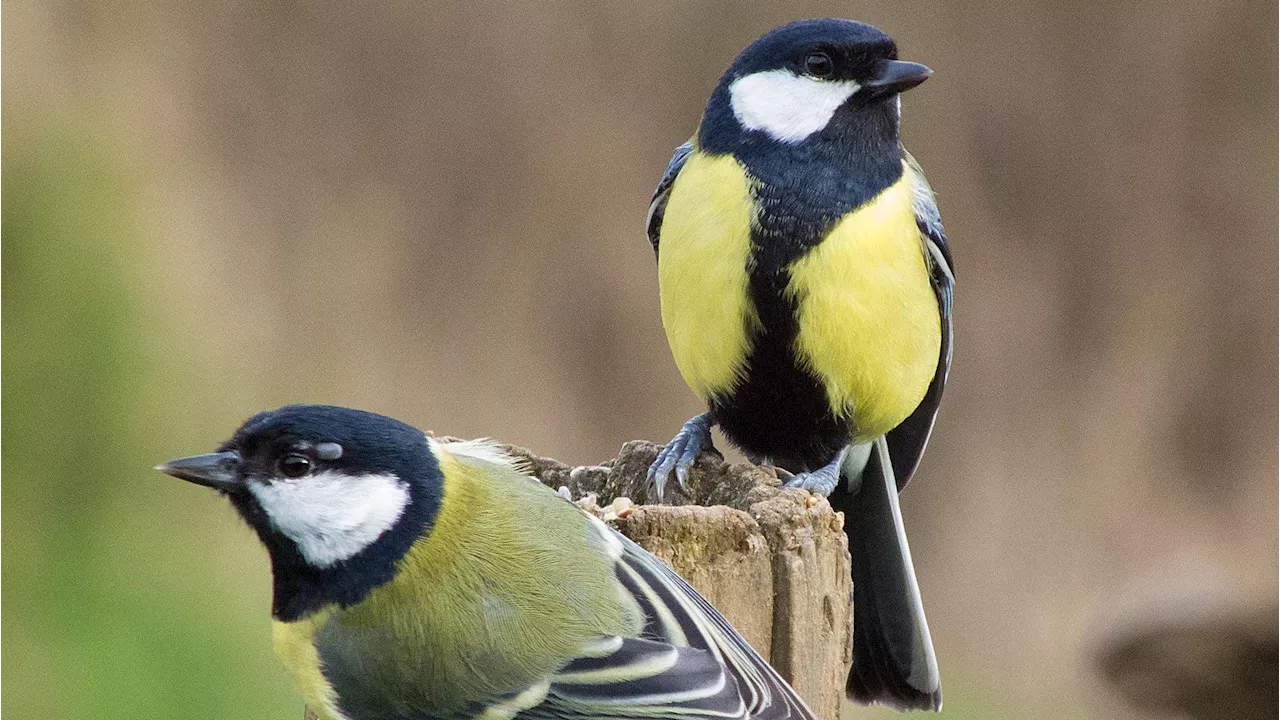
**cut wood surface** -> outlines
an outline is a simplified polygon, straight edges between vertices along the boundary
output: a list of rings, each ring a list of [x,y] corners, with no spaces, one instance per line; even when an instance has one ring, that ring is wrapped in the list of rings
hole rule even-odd
[[[625,443],[617,457],[598,465],[573,467],[514,446],[507,448],[534,476],[553,489],[565,488],[579,506],[597,515],[668,564],[702,593],[791,684],[824,720],[839,719],[846,672],[852,657],[850,559],[840,517],[824,499],[796,489],[783,489],[774,469],[744,463],[726,464],[715,451],[704,452],[690,474],[686,495],[669,483],[663,504],[645,504],[651,493],[644,477],[659,448],[645,440]]]

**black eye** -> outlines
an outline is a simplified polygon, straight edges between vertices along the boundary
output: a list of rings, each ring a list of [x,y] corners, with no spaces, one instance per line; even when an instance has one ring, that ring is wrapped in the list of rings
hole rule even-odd
[[[829,55],[823,52],[811,52],[805,59],[804,64],[806,74],[819,78],[827,78],[831,77],[834,71],[834,65]]]
[[[291,454],[282,458],[278,463],[278,470],[281,475],[291,478],[299,478],[309,473],[312,468],[312,462],[307,458],[303,456],[295,454]]]

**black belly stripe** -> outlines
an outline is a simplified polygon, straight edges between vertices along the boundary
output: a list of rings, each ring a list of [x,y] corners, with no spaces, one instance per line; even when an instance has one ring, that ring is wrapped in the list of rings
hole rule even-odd
[[[784,295],[789,280],[788,265],[820,242],[851,205],[814,192],[788,191],[762,183],[755,188],[755,199],[762,211],[753,230],[748,293],[761,323],[747,353],[745,379],[730,395],[714,399],[710,409],[728,438],[747,454],[795,472],[818,469],[826,464],[852,436],[851,418],[834,416],[820,379],[801,364],[794,351],[798,328],[795,303]]]
[[[853,435],[852,418],[834,416],[819,378],[799,364],[793,347],[798,330],[794,304],[785,297],[789,265],[821,242],[840,219],[871,200],[902,177],[902,150],[898,143],[896,109],[884,104],[865,107],[848,106],[841,111],[862,113],[860,122],[833,122],[816,135],[798,144],[767,142],[751,134],[722,148],[704,138],[704,150],[732,152],[753,179],[753,199],[758,211],[752,230],[749,293],[762,327],[753,338],[745,363],[745,378],[732,392],[711,398],[709,410],[728,438],[752,458],[765,459],[794,472],[817,469],[827,464]],[[862,130],[851,136],[854,126]]]
[[[748,287],[763,329],[754,337],[746,362],[747,371],[743,382],[730,394],[713,398],[710,407],[712,415],[730,441],[755,459],[767,458],[774,464],[794,472],[817,469],[826,464],[849,441],[852,431],[850,419],[837,417],[831,412],[825,391],[817,377],[799,366],[793,351],[797,328],[793,304],[782,295],[786,280],[780,275],[754,271]]]

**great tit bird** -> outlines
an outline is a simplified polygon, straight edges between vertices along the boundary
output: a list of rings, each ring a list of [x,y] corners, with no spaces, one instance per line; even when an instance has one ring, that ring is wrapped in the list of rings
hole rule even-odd
[[[932,72],[921,64],[899,60],[895,41],[875,27],[848,20],[820,19],[795,22],[767,32],[737,57],[713,90],[695,136],[676,150],[649,206],[648,234],[657,255],[663,325],[678,369],[709,410],[688,421],[649,469],[659,497],[672,469],[682,487],[699,452],[711,446],[712,424],[751,458],[796,473],[788,484],[831,496],[832,505],[843,512],[852,558],[854,597],[854,659],[845,690],[852,699],[907,709],[941,709],[940,680],[896,496],[913,474],[929,438],[951,359],[952,262],[933,194],[919,167],[899,142],[900,93],[922,83]]]
[[[258,535],[269,553],[273,576],[274,646],[309,706],[327,720],[658,718],[796,718],[817,720],[800,698],[705,599],[653,556],[522,472],[494,445],[483,442],[441,442],[398,420],[362,411],[320,405],[292,405],[254,416],[214,453],[169,461],[157,470],[222,492]]]

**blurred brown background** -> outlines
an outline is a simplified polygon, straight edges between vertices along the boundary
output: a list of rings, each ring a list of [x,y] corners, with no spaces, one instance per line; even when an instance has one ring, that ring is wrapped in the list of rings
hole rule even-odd
[[[903,501],[953,717],[1132,717],[1094,663],[1111,638],[1148,620],[1260,609],[1274,624],[1277,581],[1277,16],[1274,2],[768,2],[487,4],[4,0],[3,260],[5,449],[3,710],[11,717],[297,717],[301,706],[270,654],[266,556],[221,499],[149,471],[156,461],[212,448],[251,412],[296,400],[358,405],[458,436],[494,436],[576,464],[610,458],[625,439],[665,440],[699,407],[672,365],[659,321],[653,256],[642,230],[648,199],[673,147],[692,134],[710,89],[736,53],[764,30],[797,17],[835,15],[871,21],[897,37],[902,56],[934,67],[935,78],[904,97],[904,137],[936,188],[957,263],[956,362],[931,449]]]

